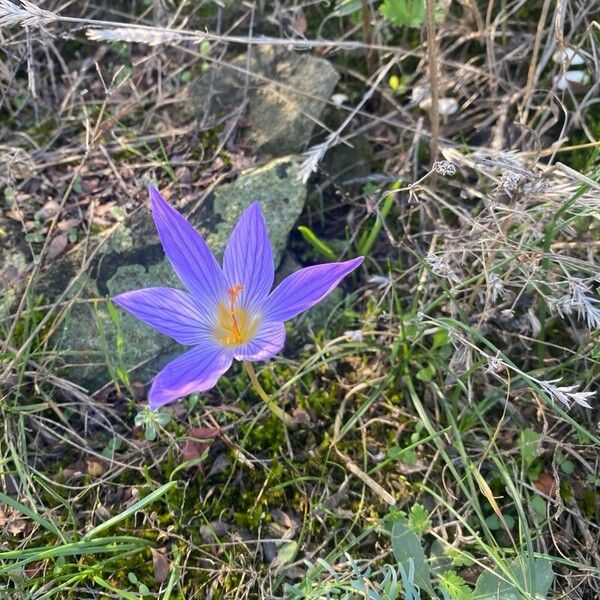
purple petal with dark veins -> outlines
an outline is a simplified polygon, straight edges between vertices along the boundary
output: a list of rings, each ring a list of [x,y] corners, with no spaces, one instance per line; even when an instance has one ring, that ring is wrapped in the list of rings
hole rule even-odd
[[[155,188],[149,187],[152,210],[157,230],[165,252],[175,271],[185,286],[192,294],[200,307],[207,308],[208,312],[212,312],[216,304],[226,298],[226,281],[221,269],[206,243],[200,235],[188,221],[164,199]]]
[[[264,311],[264,318],[268,321],[285,321],[312,307],[320,301],[336,287],[344,277],[359,266],[363,261],[363,256],[349,261],[318,265],[304,268],[290,275],[271,293],[267,299]]]
[[[153,382],[149,394],[149,407],[154,410],[168,403],[191,394],[205,391],[213,387],[224,372],[228,370],[232,362],[232,354],[219,346],[208,337],[201,344],[181,355],[169,363],[158,373]]]
[[[283,322],[263,322],[259,327],[254,337],[250,341],[234,350],[234,358],[241,361],[261,361],[269,359],[280,351],[284,346],[286,334]]]
[[[239,297],[240,307],[257,306],[268,296],[273,284],[274,276],[274,266],[273,253],[266,225],[259,204],[255,200],[244,212],[233,230],[224,254],[223,269],[228,284],[231,288],[237,284],[242,284],[243,289]]]
[[[126,292],[112,298],[113,302],[125,309],[142,321],[164,334],[184,345],[196,345],[206,338],[208,331],[206,316],[201,312],[188,292],[172,288],[154,287]]]

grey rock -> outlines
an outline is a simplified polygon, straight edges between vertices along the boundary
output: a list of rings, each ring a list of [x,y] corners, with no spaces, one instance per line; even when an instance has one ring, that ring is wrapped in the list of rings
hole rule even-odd
[[[202,120],[243,113],[246,127],[237,143],[252,152],[278,156],[297,153],[303,150],[308,143],[325,105],[339,79],[339,75],[329,61],[311,55],[268,46],[252,47],[250,55],[244,54],[236,57],[227,63],[212,68],[190,84],[188,102],[193,111]]]
[[[130,219],[118,225],[105,246],[102,255],[95,260],[86,274],[79,278],[77,288],[71,295],[74,301],[57,335],[57,353],[64,361],[64,374],[72,381],[91,389],[101,386],[110,378],[123,380],[126,372],[135,371],[132,377],[147,380],[173,356],[182,352],[183,348],[123,311],[107,304],[108,297],[126,291],[153,286],[182,287],[164,255],[149,210],[144,207]],[[232,228],[243,211],[254,199],[258,199],[265,215],[277,262],[285,246],[288,234],[303,209],[307,188],[297,180],[299,161],[293,157],[285,157],[270,162],[263,166],[241,174],[234,182],[220,186],[199,206],[192,202],[178,208],[185,214],[205,238],[219,259]],[[57,297],[77,271],[82,258],[75,251],[62,258],[45,276],[42,285],[50,297]]]
[[[21,227],[8,218],[0,217],[0,293],[3,301],[0,307],[0,314],[3,315],[8,312],[8,309],[15,300],[17,295],[16,285],[26,272],[31,261],[31,254],[21,235]]]

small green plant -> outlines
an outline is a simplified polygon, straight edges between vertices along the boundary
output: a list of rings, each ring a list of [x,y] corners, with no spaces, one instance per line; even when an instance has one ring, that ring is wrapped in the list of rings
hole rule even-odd
[[[371,600],[394,600],[401,597],[407,600],[421,600],[421,596],[418,588],[415,583],[415,572],[413,564],[410,560],[407,566],[386,564],[380,569],[374,569],[370,566],[362,567],[347,553],[345,555],[346,563],[343,570],[337,569],[331,563],[321,558],[314,564],[305,560],[308,570],[302,581],[296,584],[286,586],[285,597],[291,600],[318,600],[325,598],[332,600],[349,600],[357,598],[363,598]]]
[[[135,424],[136,426],[144,429],[144,438],[148,441],[154,441],[157,436],[157,428],[166,426],[171,420],[171,416],[168,412],[162,411],[154,411],[148,407],[145,407],[142,411],[137,414],[135,418]]]
[[[420,28],[424,22],[425,16],[425,0],[384,0],[379,9],[384,18],[392,24],[398,26],[403,26],[413,28]]]
[[[420,28],[425,22],[426,7],[425,0],[386,0],[380,5],[379,10],[383,17],[391,24],[399,27]],[[444,17],[444,9],[438,4],[435,9],[435,18],[436,22],[441,22]]]
[[[437,575],[432,567],[432,561],[428,560],[420,537],[415,530],[415,523],[421,533],[426,533],[422,516],[427,514],[419,504],[412,507],[408,523],[400,520],[393,524],[391,535],[394,556],[398,564],[406,568],[414,567],[414,582],[420,589],[425,591],[433,598],[449,598],[453,600],[490,600],[495,597],[505,600],[520,600],[524,597],[529,598],[546,598],[554,577],[550,560],[546,559],[534,558],[525,553],[509,561],[505,561],[495,556],[496,563],[495,568],[488,568],[478,577],[474,590],[469,586],[465,580],[452,570],[446,570]],[[435,586],[439,586],[440,596],[436,591]]]

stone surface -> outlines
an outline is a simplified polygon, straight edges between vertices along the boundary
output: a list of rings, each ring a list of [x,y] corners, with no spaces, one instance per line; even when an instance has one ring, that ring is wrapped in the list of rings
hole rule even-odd
[[[16,300],[16,285],[26,271],[31,260],[31,254],[25,243],[22,239],[21,228],[16,222],[4,217],[0,216],[0,295],[3,301],[0,305],[0,316],[8,312],[9,306]]]
[[[255,46],[250,55],[243,54],[225,64],[213,67],[189,85],[189,104],[201,120],[234,113],[248,101],[244,115],[245,129],[238,140],[238,144],[253,153],[262,153],[277,156],[298,153],[306,147],[327,100],[332,93],[340,76],[328,61],[311,55],[268,46]],[[248,77],[246,70],[253,74]]]
[[[134,377],[147,380],[174,355],[182,352],[184,348],[119,309],[107,310],[107,297],[126,291],[151,286],[165,286],[182,287],[164,256],[149,210],[143,209],[118,226],[105,246],[102,254],[80,280],[72,295],[76,299],[57,336],[57,352],[64,362],[64,376],[90,389],[95,389],[117,374],[135,369]],[[188,204],[179,208],[200,231],[220,259],[230,231],[244,209],[255,199],[260,200],[278,261],[288,236],[304,205],[306,189],[297,179],[298,159],[286,157],[269,162],[264,166],[241,174],[234,182],[220,186],[199,206]],[[76,272],[82,258],[72,251],[45,274],[43,284],[49,296],[58,296]]]

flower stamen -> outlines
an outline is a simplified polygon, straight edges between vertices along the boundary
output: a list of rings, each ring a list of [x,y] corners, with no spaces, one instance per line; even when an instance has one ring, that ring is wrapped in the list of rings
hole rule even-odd
[[[240,331],[236,313],[238,312],[235,308],[235,303],[237,298],[243,289],[243,285],[238,283],[234,286],[227,289],[227,292],[230,298],[230,304],[229,313],[231,321],[231,335],[227,341],[230,344],[239,344],[242,340],[242,336]]]
[[[240,294],[243,290],[244,286],[238,283],[231,287],[227,288],[228,301],[221,302],[218,306],[216,327],[215,328],[215,336],[219,343],[228,348],[239,346],[247,342],[253,337],[257,330],[259,322],[259,316],[255,314],[250,314],[245,308],[237,307],[236,303]]]

